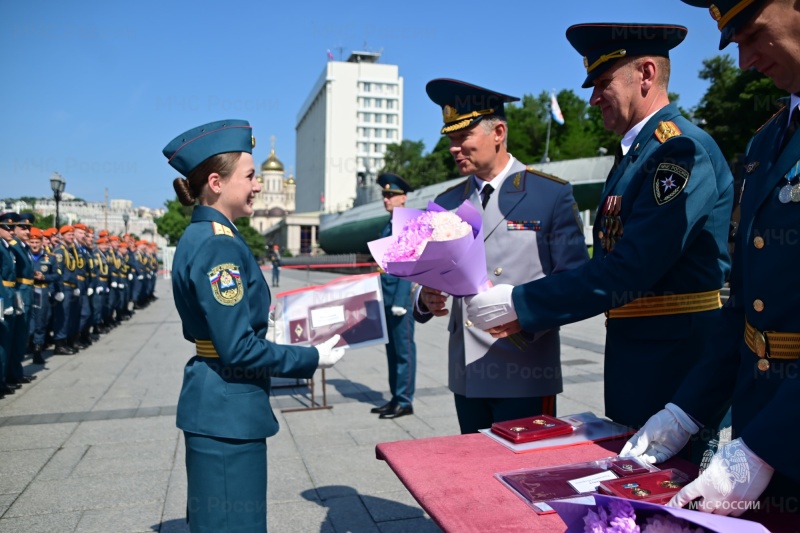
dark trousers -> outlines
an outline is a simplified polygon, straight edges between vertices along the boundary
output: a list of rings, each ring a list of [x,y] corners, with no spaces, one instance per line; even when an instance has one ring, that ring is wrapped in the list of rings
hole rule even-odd
[[[477,433],[479,429],[489,429],[494,422],[500,422],[544,414],[555,416],[556,412],[556,396],[513,398],[470,398],[454,393],[457,416],[462,434]]]
[[[78,330],[81,332],[85,330],[92,325],[93,309],[93,304],[94,294],[91,296],[88,295],[88,287],[81,288],[81,294],[79,299],[80,303],[80,317]]]
[[[267,528],[267,450],[266,439],[250,440],[227,439],[184,432],[186,448],[186,465],[188,485],[187,498],[187,519],[191,533],[256,532],[265,532]]]
[[[18,291],[24,304],[25,309],[24,313],[15,316],[12,342],[9,357],[9,370],[7,374],[7,379],[14,381],[18,381],[24,376],[22,362],[27,351],[33,303],[33,289],[29,286],[25,286]]]
[[[9,375],[8,371],[9,367],[10,352],[13,332],[14,320],[14,314],[10,315],[5,315],[3,320],[0,324],[0,387],[1,389],[6,382]]]
[[[49,298],[49,288],[38,288],[35,289],[32,313],[32,331],[33,343],[36,345],[45,345],[48,324],[50,319],[51,310]]]
[[[416,361],[416,348],[414,340],[414,321],[411,311],[402,316],[395,316],[391,311],[391,307],[386,307],[385,312],[387,325],[388,341],[386,347],[389,377],[389,385],[393,403],[406,407],[412,405],[415,389]]]

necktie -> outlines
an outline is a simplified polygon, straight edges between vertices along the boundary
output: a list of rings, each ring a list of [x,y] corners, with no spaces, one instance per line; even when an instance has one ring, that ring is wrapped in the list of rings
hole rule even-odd
[[[486,184],[481,192],[482,200],[482,208],[486,209],[485,208],[494,189],[490,184]]]
[[[800,106],[796,106],[793,110],[789,124],[784,134],[781,147],[781,152],[785,149],[786,145],[787,145],[798,128],[798,126],[800,123]]]
[[[616,149],[614,158],[614,162],[608,175],[607,179],[611,177],[616,170],[623,157],[622,148],[621,144],[619,144]]]

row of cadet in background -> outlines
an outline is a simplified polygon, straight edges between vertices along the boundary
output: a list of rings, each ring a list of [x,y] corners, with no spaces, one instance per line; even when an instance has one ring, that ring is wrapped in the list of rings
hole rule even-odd
[[[34,365],[45,365],[44,353],[52,343],[55,355],[72,355],[87,347],[122,321],[129,319],[135,309],[142,308],[153,300],[158,267],[156,244],[147,241],[134,239],[131,235],[116,236],[100,230],[96,239],[93,229],[81,224],[43,230],[32,227],[35,215],[7,213],[0,215],[0,268],[2,272],[0,339],[0,398],[13,392],[36,377],[23,374],[22,361],[31,352]]]

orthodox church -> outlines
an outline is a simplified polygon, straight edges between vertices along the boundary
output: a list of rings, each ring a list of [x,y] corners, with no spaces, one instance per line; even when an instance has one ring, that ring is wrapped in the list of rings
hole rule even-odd
[[[284,166],[275,154],[275,142],[276,138],[271,136],[271,150],[269,156],[261,165],[260,172],[257,176],[262,186],[261,192],[257,194],[253,204],[254,214],[251,220],[251,226],[264,235],[268,229],[295,211],[296,186],[294,178],[290,171],[288,179],[286,178]]]

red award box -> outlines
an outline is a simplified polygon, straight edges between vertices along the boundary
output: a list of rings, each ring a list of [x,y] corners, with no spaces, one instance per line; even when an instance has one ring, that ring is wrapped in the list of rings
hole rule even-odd
[[[562,420],[546,415],[540,415],[536,416],[496,423],[492,424],[491,431],[500,436],[515,443],[523,443],[571,433],[574,429],[572,425]]]
[[[644,501],[652,503],[665,504],[678,492],[691,481],[689,477],[681,471],[676,469],[667,469],[659,471],[638,475],[629,476],[613,480],[601,481],[598,487],[600,492],[611,495],[633,500]]]

